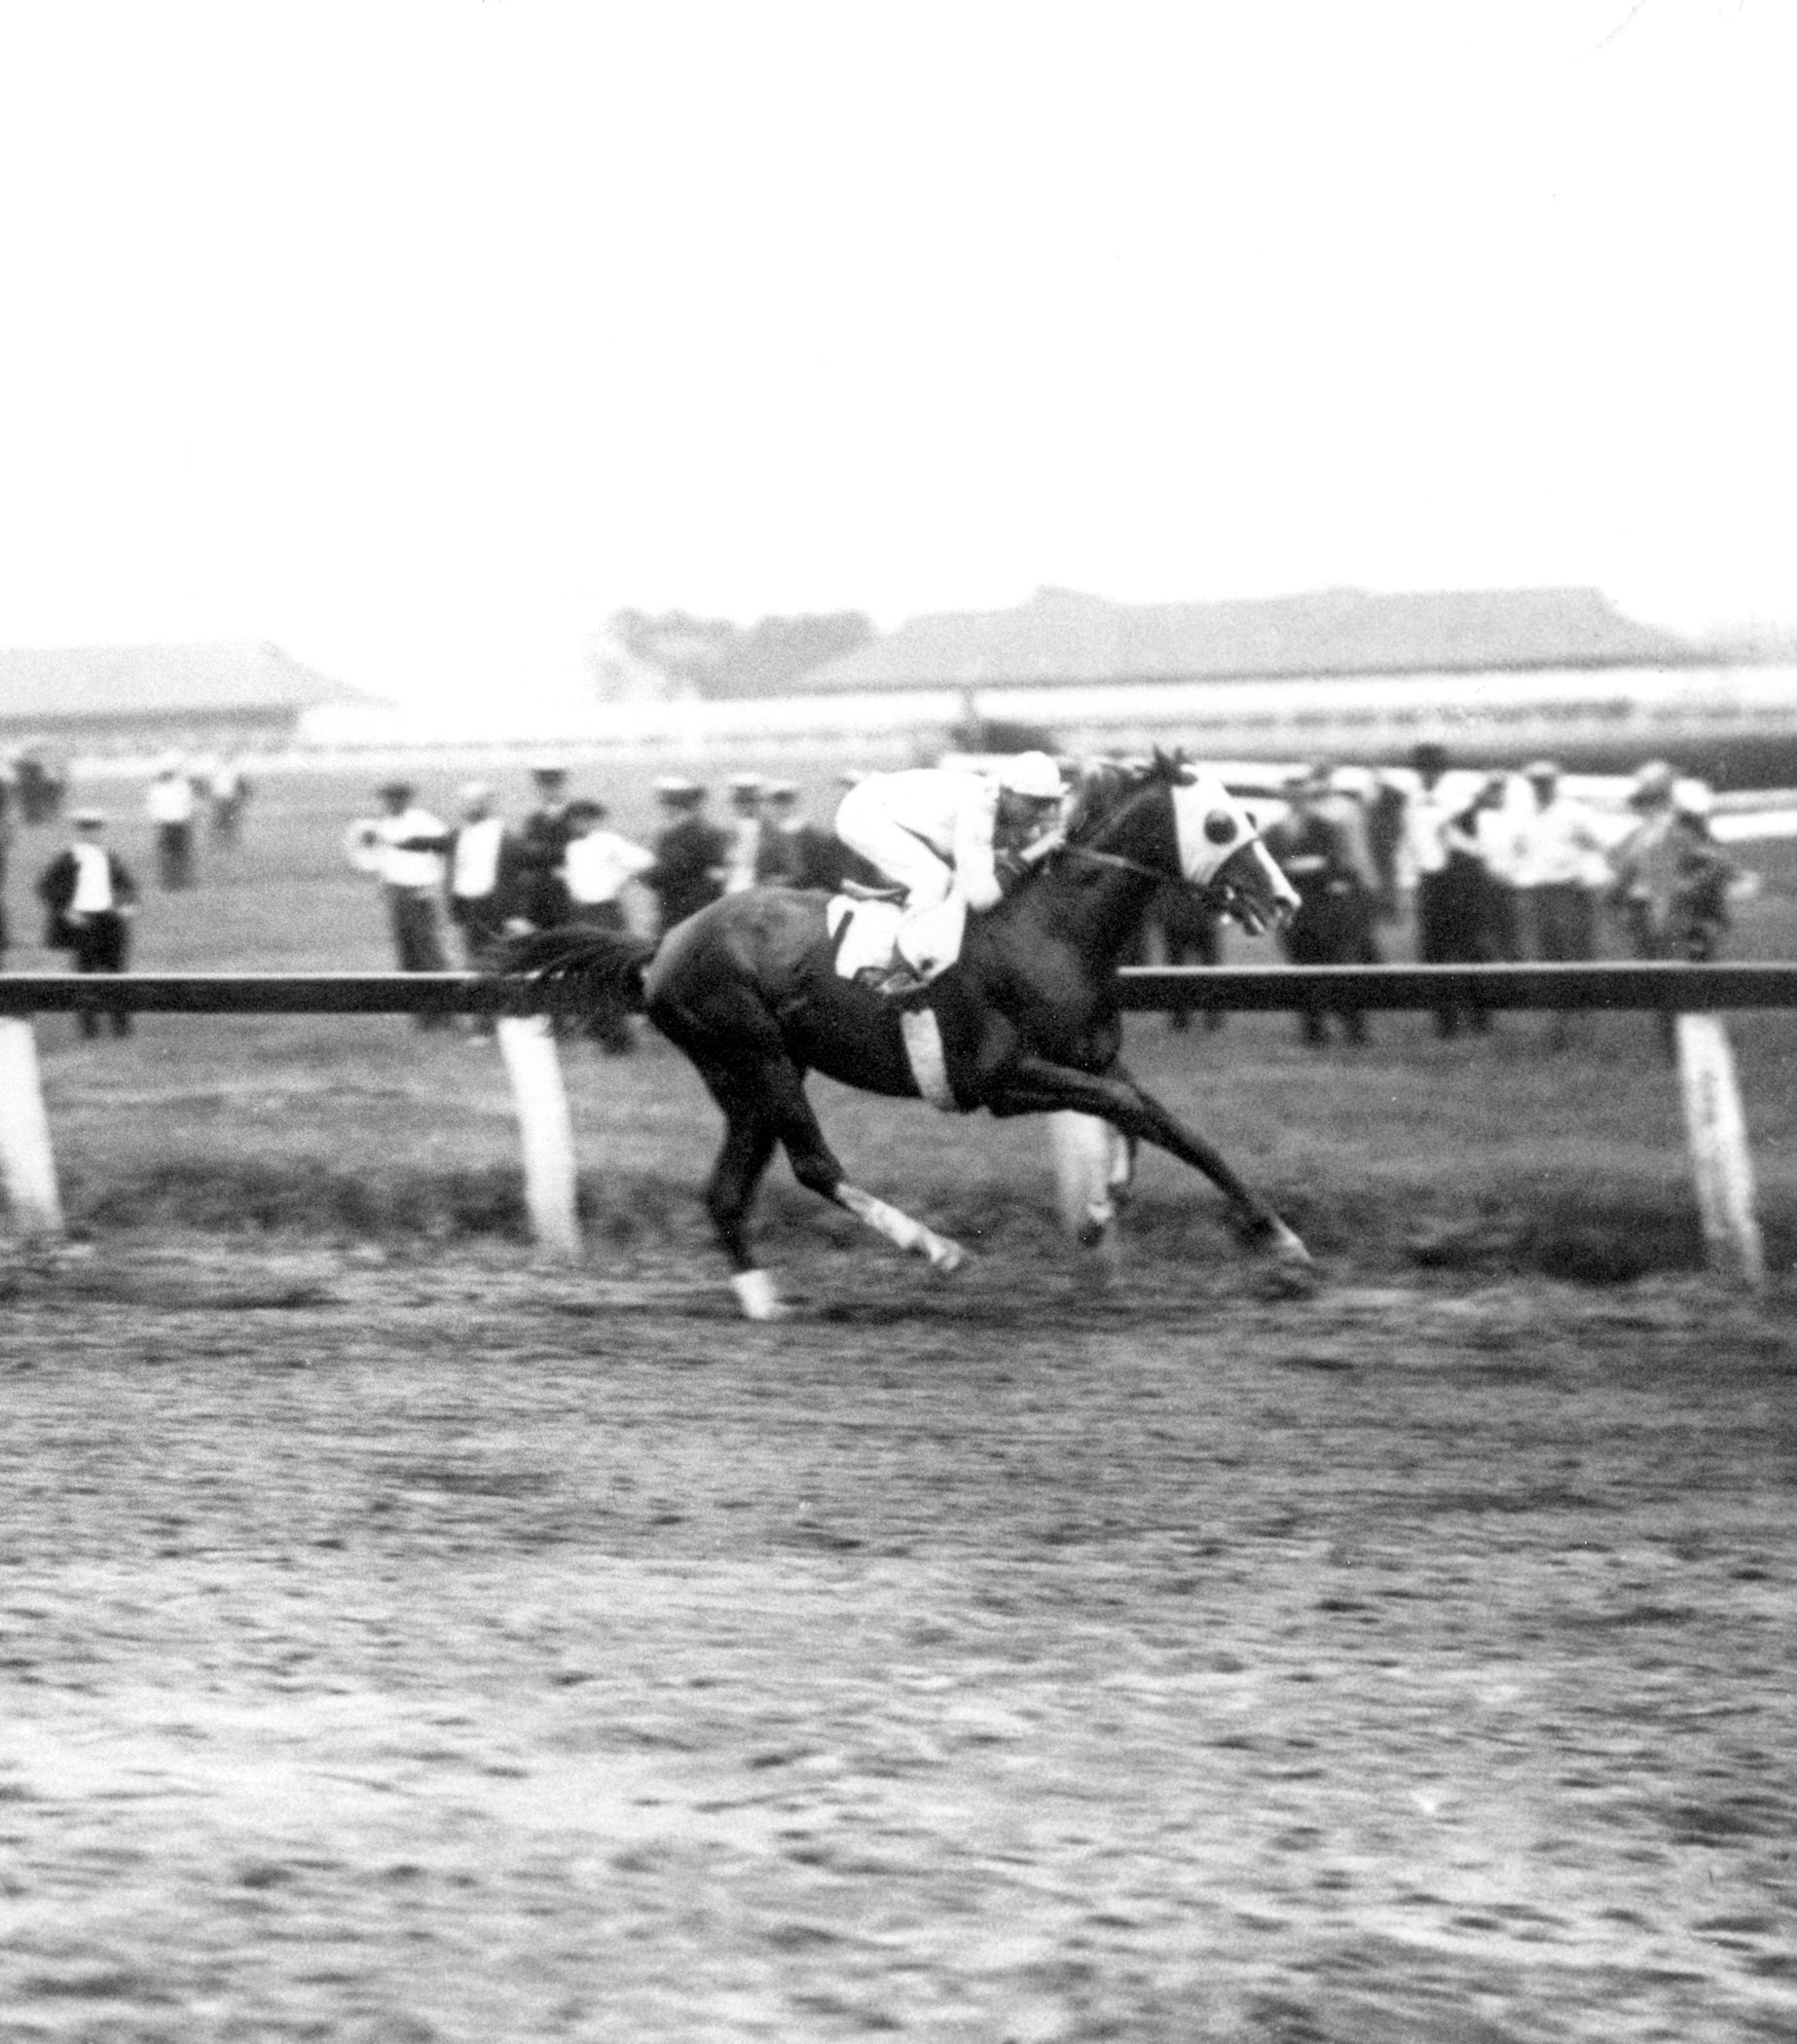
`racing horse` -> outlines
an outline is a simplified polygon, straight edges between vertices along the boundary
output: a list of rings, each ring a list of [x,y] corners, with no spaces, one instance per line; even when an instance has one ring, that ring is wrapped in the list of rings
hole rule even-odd
[[[1285,922],[1300,899],[1228,789],[1176,757],[1158,753],[1146,766],[1098,765],[1081,780],[1058,846],[1020,872],[992,911],[969,918],[960,958],[923,996],[938,1029],[947,1106],[1003,1116],[1072,1112],[1112,1125],[1127,1152],[1147,1141],[1200,1171],[1220,1188],[1241,1242],[1293,1273],[1310,1266],[1302,1240],[1207,1142],[1142,1088],[1121,1062],[1118,967],[1156,891],[1169,881],[1194,889],[1253,932]],[[907,1008],[836,971],[827,895],[768,886],[725,895],[676,926],[658,943],[618,931],[560,930],[517,939],[499,968],[525,978],[551,1013],[642,1012],[688,1057],[720,1109],[727,1125],[704,1197],[742,1309],[752,1320],[782,1317],[786,1309],[748,1243],[748,1221],[755,1189],[778,1144],[800,1184],[943,1272],[964,1261],[963,1248],[849,1181],[822,1131],[803,1085],[812,1070],[877,1095],[917,1098],[923,1090],[908,1045]]]

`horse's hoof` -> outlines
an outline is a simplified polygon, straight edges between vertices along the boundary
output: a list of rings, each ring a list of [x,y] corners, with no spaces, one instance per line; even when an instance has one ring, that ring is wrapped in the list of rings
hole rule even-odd
[[[1297,1269],[1314,1269],[1314,1261],[1302,1241],[1291,1227],[1281,1221],[1275,1221],[1272,1229],[1264,1240],[1263,1247],[1269,1259],[1278,1264]]]
[[[969,1260],[969,1254],[962,1245],[952,1239],[932,1236],[924,1249],[931,1266],[937,1274],[948,1275],[960,1270]]]
[[[780,1298],[770,1275],[765,1269],[756,1268],[737,1273],[730,1281],[745,1318],[759,1322],[776,1322],[790,1318],[792,1309]]]

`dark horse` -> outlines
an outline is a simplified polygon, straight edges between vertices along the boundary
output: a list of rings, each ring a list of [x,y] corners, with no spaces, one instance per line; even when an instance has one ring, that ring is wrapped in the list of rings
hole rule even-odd
[[[1020,876],[991,913],[969,918],[961,958],[929,991],[953,1107],[1007,1115],[1071,1111],[1111,1124],[1129,1146],[1146,1140],[1201,1171],[1223,1190],[1241,1240],[1286,1266],[1309,1265],[1302,1241],[1209,1144],[1145,1092],[1121,1064],[1118,966],[1156,890],[1169,881],[1195,888],[1253,931],[1285,919],[1299,899],[1223,784],[1162,755],[1144,768],[1098,767],[1082,782],[1061,846]],[[726,1118],[725,1136],[705,1198],[746,1314],[773,1318],[782,1310],[767,1273],[753,1262],[746,1232],[753,1193],[778,1143],[800,1183],[942,1271],[963,1261],[962,1248],[847,1181],[804,1093],[805,1075],[815,1070],[860,1089],[901,1098],[921,1095],[906,1039],[916,1031],[893,1002],[836,973],[825,894],[766,887],[727,895],[676,926],[658,944],[616,932],[561,931],[524,939],[509,952],[506,968],[538,984],[553,1008],[643,1012],[694,1064]]]

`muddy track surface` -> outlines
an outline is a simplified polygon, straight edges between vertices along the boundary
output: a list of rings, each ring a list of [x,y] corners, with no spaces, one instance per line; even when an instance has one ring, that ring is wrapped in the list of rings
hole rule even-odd
[[[21,1269],[7,1285],[0,1490],[0,2039],[750,2039],[1445,2040],[1787,2038],[1797,2033],[1797,1369],[1788,1317],[1734,1308],[1701,1288],[1348,1291],[1280,1303],[1181,1272],[1092,1298],[1052,1271],[979,1269],[950,1290],[874,1252],[809,1272],[816,1304],[788,1327],[749,1328],[674,1268],[609,1284],[532,1273],[521,1257],[394,1262],[193,1245]]]

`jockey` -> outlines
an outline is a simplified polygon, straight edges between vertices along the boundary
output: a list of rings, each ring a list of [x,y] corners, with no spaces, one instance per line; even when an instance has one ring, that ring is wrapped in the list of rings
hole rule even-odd
[[[906,891],[896,944],[899,966],[880,986],[882,993],[903,995],[929,983],[955,959],[966,911],[989,911],[1002,897],[996,858],[1005,852],[1032,864],[1059,842],[1055,827],[1066,789],[1055,760],[1041,750],[1001,757],[991,768],[946,767],[868,775],[848,792],[837,811],[834,827],[841,841]]]

